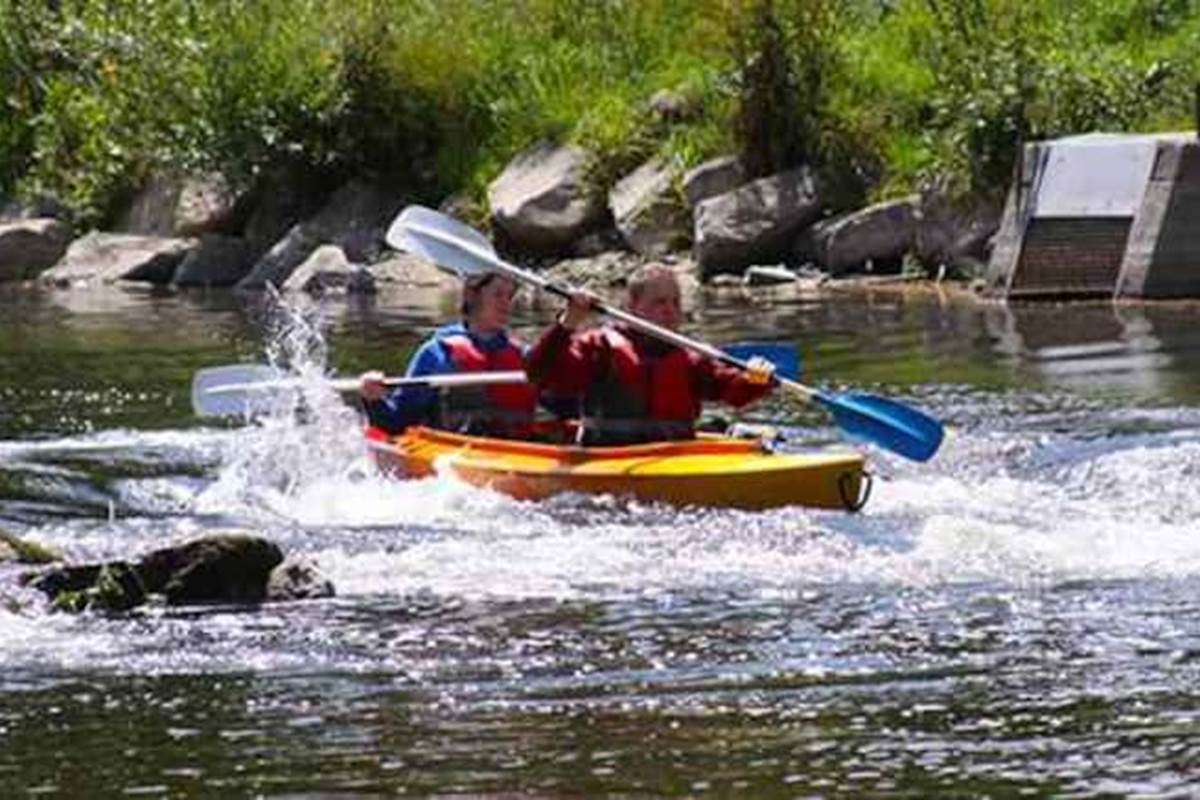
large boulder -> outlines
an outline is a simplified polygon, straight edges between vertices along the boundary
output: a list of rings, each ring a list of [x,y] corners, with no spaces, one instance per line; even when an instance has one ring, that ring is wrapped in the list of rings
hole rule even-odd
[[[197,240],[189,238],[160,237],[105,233],[93,231],[70,244],[64,257],[54,266],[41,274],[40,281],[62,287],[92,282],[111,283],[123,280],[165,284],[170,282],[178,265],[197,244]]]
[[[756,263],[776,263],[789,257],[793,243],[799,231],[816,220],[822,211],[815,174],[806,166],[756,180],[731,191],[701,201],[694,210],[694,253],[703,275],[707,277],[718,272],[736,272]]]
[[[268,282],[278,287],[322,244],[338,245],[350,261],[369,264],[384,253],[383,235],[403,203],[392,189],[354,180],[338,190],[315,216],[295,225],[258,260],[249,273],[237,285],[239,289],[262,289]]]
[[[673,172],[666,161],[653,158],[619,181],[609,193],[609,206],[616,226],[631,249],[640,254],[650,257],[656,257],[686,247],[690,242],[690,219],[675,189]]]
[[[0,282],[20,281],[36,277],[61,259],[70,243],[70,229],[67,224],[52,218],[38,218],[0,224]]]
[[[489,187],[488,195],[491,212],[496,226],[514,248],[529,254],[554,254],[564,252],[574,241],[605,221],[606,210],[596,189],[587,178],[590,155],[578,147],[562,147],[543,142],[517,156]]]
[[[235,530],[212,533],[186,543],[153,551],[135,563],[118,561],[96,564],[58,566],[23,576],[25,582],[47,595],[57,608],[76,611],[90,608],[113,611],[123,611],[144,603],[151,594],[162,595],[169,606],[205,603],[258,603],[268,599],[268,587],[273,570],[283,562],[283,554],[275,544],[245,532]],[[325,596],[315,587],[307,596]]]
[[[682,187],[689,206],[693,208],[705,199],[732,191],[746,182],[746,174],[740,160],[735,156],[723,156],[706,161],[686,172],[682,179]]]
[[[898,272],[903,258],[914,246],[919,215],[917,197],[912,197],[876,204],[863,209],[818,222],[809,232],[814,260],[825,271],[833,277],[860,270],[870,261],[875,271]]]
[[[239,196],[223,175],[216,173],[193,174],[159,174],[152,177],[135,197],[129,207],[120,217],[116,226],[116,232],[153,236],[176,237],[198,236],[209,233],[232,233],[237,227],[235,212]]]
[[[172,281],[174,285],[182,287],[221,287],[232,286],[246,275],[251,265],[251,249],[243,238],[216,234],[208,234],[201,237],[197,246],[185,256],[176,269]]]
[[[277,545],[265,539],[238,530],[208,535],[181,545],[153,551],[138,562],[137,571],[147,591],[164,594],[169,605],[220,602],[256,603],[265,599],[267,583],[272,570],[283,561],[283,554]]]

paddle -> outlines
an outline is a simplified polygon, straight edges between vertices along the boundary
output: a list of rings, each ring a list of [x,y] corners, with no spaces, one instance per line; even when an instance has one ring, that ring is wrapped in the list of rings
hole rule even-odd
[[[575,294],[572,289],[505,262],[497,256],[487,239],[470,227],[437,211],[419,206],[409,206],[398,215],[387,231],[386,241],[393,248],[418,255],[466,276],[496,272],[569,300]],[[943,425],[924,413],[896,401],[862,392],[836,394],[808,387],[781,375],[774,380],[783,388],[808,401],[816,402],[830,412],[838,426],[850,437],[871,442],[916,461],[927,461],[937,450],[944,436]],[[706,343],[693,339],[597,300],[594,309],[642,332],[681,347],[687,348],[737,368],[748,369],[747,363]]]
[[[193,410],[198,416],[220,416],[241,415],[260,408],[278,392],[297,388],[305,383],[306,379],[285,376],[275,368],[260,364],[235,364],[198,370],[193,379],[191,394]],[[419,386],[439,388],[477,386],[505,383],[524,383],[527,379],[523,371],[498,371],[482,373],[460,373],[405,377],[387,377],[380,382],[389,387]],[[361,378],[324,379],[324,384],[339,392],[357,391],[361,383]]]

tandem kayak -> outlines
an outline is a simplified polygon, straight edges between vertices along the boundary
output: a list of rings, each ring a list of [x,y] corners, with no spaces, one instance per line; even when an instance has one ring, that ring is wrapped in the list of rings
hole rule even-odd
[[[469,436],[416,426],[395,437],[373,428],[367,432],[380,465],[405,477],[424,477],[448,470],[467,483],[500,491],[517,499],[540,500],[559,493],[609,494],[680,506],[757,509],[795,505],[831,509],[859,510],[866,501],[871,486],[862,455],[852,451],[793,454],[772,452],[760,441],[708,435],[694,440],[607,447],[547,444]]]

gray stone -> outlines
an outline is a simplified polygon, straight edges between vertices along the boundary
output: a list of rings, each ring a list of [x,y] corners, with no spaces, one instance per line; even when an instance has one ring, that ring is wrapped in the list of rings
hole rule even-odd
[[[0,224],[0,282],[24,280],[34,278],[59,261],[66,251],[70,240],[70,227],[66,224],[53,218],[40,218]]]
[[[630,248],[644,256],[655,257],[686,247],[690,243],[689,218],[675,189],[673,172],[664,160],[654,159],[645,163],[619,181],[609,193],[609,206],[617,228]]]
[[[237,531],[210,534],[178,546],[160,549],[149,554],[137,563],[137,571],[147,592],[163,593],[169,605],[217,602],[255,603],[264,600],[269,574],[284,558],[276,544],[257,536]]]
[[[70,244],[64,257],[54,266],[39,276],[42,282],[59,286],[69,286],[91,282],[113,283],[120,280],[136,281],[164,284],[171,280],[178,265],[197,244],[196,239],[140,236],[125,234],[112,234],[93,231]]]
[[[723,156],[705,162],[693,168],[685,173],[682,180],[683,190],[689,206],[693,208],[703,200],[732,191],[746,182],[745,172],[737,156]]]
[[[814,173],[805,166],[790,171],[750,182],[733,191],[704,200],[696,206],[694,220],[694,254],[704,276],[722,271],[739,271],[752,264],[787,260],[798,231],[820,217],[821,205]]]
[[[239,289],[260,289],[270,283],[278,287],[322,244],[339,245],[349,260],[358,263],[368,263],[379,258],[384,252],[383,235],[403,203],[393,190],[353,180],[337,191],[314,217],[294,226],[257,261],[248,275],[237,284]]]
[[[577,147],[561,147],[543,142],[517,156],[490,186],[488,194],[490,208],[496,225],[516,249],[531,254],[551,254],[564,252],[572,242],[600,224],[605,219],[605,208],[594,186],[587,179],[590,154]]]
[[[866,263],[892,262],[897,270],[904,255],[912,249],[916,240],[918,219],[917,197],[912,197],[877,204],[846,214],[819,222],[812,226],[811,236],[816,263],[831,275],[836,276],[863,269]]]
[[[208,234],[201,237],[198,246],[187,254],[177,267],[172,280],[173,284],[183,287],[203,286],[220,287],[232,286],[246,275],[250,267],[250,247],[244,239],[216,234]]]
[[[266,591],[266,601],[271,602],[291,601],[306,599],[326,598],[335,596],[335,588],[331,581],[322,573],[314,562],[307,558],[289,557],[272,570],[268,579]]]
[[[322,245],[315,250],[303,264],[295,270],[282,287],[288,291],[303,291],[312,294],[324,294],[336,292],[355,294],[370,294],[376,292],[375,281],[372,274],[359,265],[350,262],[341,248],[334,245]]]

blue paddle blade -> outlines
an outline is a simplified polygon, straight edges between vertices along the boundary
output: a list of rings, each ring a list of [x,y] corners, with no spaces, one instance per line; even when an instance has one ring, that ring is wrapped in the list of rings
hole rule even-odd
[[[746,361],[755,356],[761,357],[775,364],[777,376],[795,381],[799,379],[801,372],[801,360],[799,351],[794,345],[769,342],[747,342],[722,346],[722,350],[733,357]]]
[[[847,393],[835,395],[820,391],[815,396],[816,401],[829,411],[842,431],[852,438],[873,443],[916,461],[927,461],[936,453],[944,437],[944,428],[938,421],[915,409],[895,401],[867,393]]]

